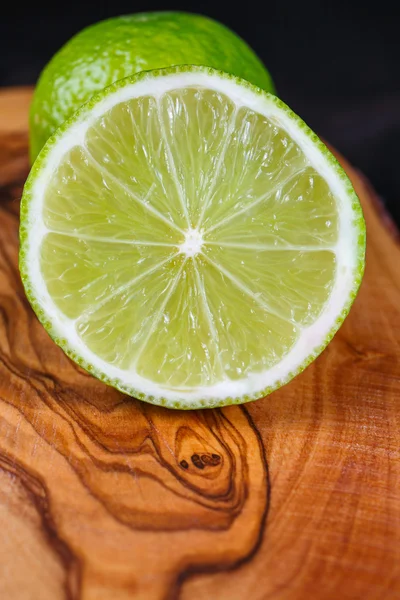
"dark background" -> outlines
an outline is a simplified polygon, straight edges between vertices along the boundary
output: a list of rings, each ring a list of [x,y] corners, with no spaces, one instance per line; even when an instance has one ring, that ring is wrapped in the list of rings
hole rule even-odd
[[[0,17],[0,86],[33,84],[47,61],[76,31],[98,20],[121,14],[151,10],[184,10],[201,13],[217,19],[232,28],[252,46],[270,70],[280,96],[321,136],[330,142],[367,175],[400,226],[400,29],[396,3],[381,1],[370,5],[338,1],[330,4],[325,0],[274,0],[258,2],[232,2],[223,4],[198,2],[175,3],[149,2],[127,2],[116,0],[112,2],[61,2],[59,10],[54,2],[52,11],[41,7],[41,2],[34,3],[32,9],[21,6],[2,10]]]

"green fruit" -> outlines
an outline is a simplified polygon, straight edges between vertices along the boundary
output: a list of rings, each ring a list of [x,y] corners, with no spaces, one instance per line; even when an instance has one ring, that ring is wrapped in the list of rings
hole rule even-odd
[[[364,268],[365,226],[359,201],[345,173],[323,143],[279,99],[236,77],[204,67],[182,66],[139,74],[116,82],[91,99],[51,137],[33,166],[22,197],[20,271],[28,298],[48,332],[73,360],[107,383],[140,399],[174,408],[196,408],[244,402],[266,395],[298,374],[323,350],[346,316],[360,284]]]
[[[236,75],[272,93],[274,89],[270,75],[260,60],[245,42],[222,24],[203,16],[179,12],[153,12],[115,18],[98,23],[83,30],[70,40],[52,59],[42,72],[34,94],[30,115],[30,154],[33,161],[51,134],[84,103],[95,93],[118,80],[138,72],[176,65],[188,64],[209,66]]]

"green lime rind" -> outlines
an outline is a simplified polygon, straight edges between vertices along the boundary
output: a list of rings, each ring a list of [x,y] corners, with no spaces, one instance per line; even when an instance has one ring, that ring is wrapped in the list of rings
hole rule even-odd
[[[163,12],[142,13],[109,19],[90,26],[78,33],[58,51],[43,70],[35,90],[30,112],[30,150],[32,163],[51,134],[83,104],[95,94],[114,82],[142,71],[152,70],[181,64],[205,65],[236,75],[274,94],[274,87],[271,77],[262,62],[248,44],[232,31],[220,23],[202,15],[171,11]]]
[[[21,203],[20,220],[20,241],[19,266],[22,280],[27,297],[38,318],[50,336],[74,362],[103,382],[124,393],[149,403],[174,409],[196,409],[218,407],[249,402],[264,397],[289,382],[311,364],[326,347],[345,320],[356,297],[362,281],[365,265],[366,231],[364,218],[360,202],[348,177],[337,160],[313,131],[283,102],[278,98],[258,87],[233,75],[207,67],[188,65],[180,65],[167,68],[143,72],[115,82],[94,96],[70,118],[50,137],[40,153],[32,168],[24,187]],[[358,232],[355,267],[353,271],[353,283],[346,302],[329,332],[321,343],[299,366],[284,377],[256,393],[237,397],[211,398],[195,401],[172,400],[161,396],[148,395],[116,378],[112,378],[79,355],[48,318],[36,296],[35,287],[27,267],[26,258],[29,249],[28,234],[30,207],[33,195],[33,188],[37,178],[44,168],[50,152],[64,134],[73,126],[88,116],[96,105],[107,97],[129,84],[133,84],[145,79],[187,72],[195,72],[215,75],[222,79],[231,80],[256,94],[264,96],[292,119],[318,150],[322,153],[332,169],[341,181],[351,202],[351,208],[354,216],[353,225]]]

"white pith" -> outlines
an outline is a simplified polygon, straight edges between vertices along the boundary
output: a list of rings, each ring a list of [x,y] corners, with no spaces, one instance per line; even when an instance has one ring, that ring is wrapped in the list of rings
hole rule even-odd
[[[187,257],[193,257],[201,251],[203,246],[203,239],[202,232],[195,229],[188,229],[185,233],[185,239],[183,243],[179,247],[179,251]]]
[[[345,185],[323,154],[296,122],[266,96],[258,94],[234,81],[203,72],[185,72],[144,79],[117,90],[98,102],[89,114],[85,114],[51,147],[32,190],[32,199],[29,209],[29,220],[26,262],[29,278],[37,300],[53,324],[54,334],[63,339],[88,363],[111,379],[118,379],[125,385],[140,391],[148,396],[162,397],[172,401],[184,401],[186,405],[197,404],[199,400],[216,399],[253,395],[268,387],[273,387],[277,381],[284,380],[302,364],[310,354],[321,345],[334,326],[338,316],[346,305],[353,286],[356,266],[358,230],[354,223],[354,215]],[[104,361],[88,349],[76,332],[74,320],[69,319],[59,311],[48,292],[39,265],[40,247],[47,230],[42,220],[42,209],[45,189],[51,175],[65,153],[78,144],[83,145],[87,129],[103,114],[120,102],[144,95],[160,98],[165,92],[191,85],[210,89],[226,94],[238,107],[245,106],[269,118],[287,132],[304,152],[313,167],[327,182],[336,200],[339,219],[339,242],[333,250],[337,261],[336,277],[329,301],[320,316],[311,326],[303,328],[299,338],[291,350],[277,365],[261,373],[253,373],[240,380],[225,379],[214,385],[192,389],[162,386],[142,377],[135,372],[118,368]],[[188,257],[195,257],[202,249],[202,232],[190,229],[185,234],[184,242],[176,249]]]

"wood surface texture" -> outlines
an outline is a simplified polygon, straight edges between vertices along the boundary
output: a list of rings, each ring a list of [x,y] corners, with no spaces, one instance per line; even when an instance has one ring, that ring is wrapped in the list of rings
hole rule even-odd
[[[0,92],[0,599],[5,600],[212,600],[359,600],[394,600],[400,598],[400,247],[376,209],[373,190],[356,171],[345,165],[362,201],[367,223],[367,267],[362,289],[344,326],[318,360],[286,387],[248,406],[191,412],[176,412],[140,403],[100,383],[74,365],[50,339],[34,315],[24,295],[17,268],[19,198],[28,169],[26,115],[30,91],[25,89]]]

